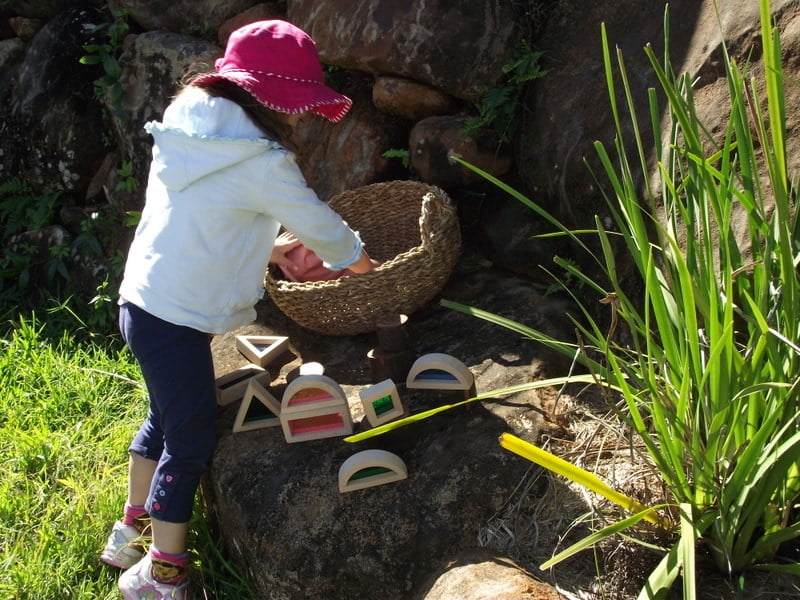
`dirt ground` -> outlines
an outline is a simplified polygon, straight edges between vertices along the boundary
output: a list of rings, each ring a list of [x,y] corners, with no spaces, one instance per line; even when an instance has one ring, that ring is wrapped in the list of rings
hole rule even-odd
[[[647,523],[634,529],[629,537],[616,536],[601,543],[593,550],[585,550],[547,571],[539,570],[538,565],[592,532],[625,516],[619,507],[533,464],[528,473],[503,511],[488,523],[482,536],[486,544],[502,550],[543,580],[552,584],[568,600],[629,600],[637,598],[647,576],[660,561],[662,553],[636,542],[632,538],[658,546],[670,545],[670,535]],[[556,395],[551,406],[557,426],[543,434],[542,445],[551,452],[592,472],[613,487],[647,506],[669,502],[669,494],[648,461],[643,447],[632,441],[628,431],[598,394],[585,390],[572,390],[575,394]],[[800,597],[800,577],[755,571],[743,574],[744,592],[736,592],[738,581],[727,577],[712,562],[701,558],[697,565],[697,593],[700,600],[779,600]],[[681,583],[677,581],[668,598],[682,599]],[[800,543],[781,550],[800,559]]]

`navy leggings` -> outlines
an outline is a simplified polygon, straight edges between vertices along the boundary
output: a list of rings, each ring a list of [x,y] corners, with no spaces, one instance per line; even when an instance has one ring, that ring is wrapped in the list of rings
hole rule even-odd
[[[173,523],[184,523],[190,520],[196,490],[212,456],[216,440],[216,393],[209,334],[188,327],[175,325],[153,316],[130,302],[120,305],[119,325],[122,335],[140,366],[149,396],[149,411],[130,447],[130,451],[158,463],[145,507],[153,518]]]

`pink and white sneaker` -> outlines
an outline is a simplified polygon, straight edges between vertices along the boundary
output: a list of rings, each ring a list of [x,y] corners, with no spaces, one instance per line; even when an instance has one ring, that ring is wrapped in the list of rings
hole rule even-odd
[[[118,586],[125,600],[188,600],[188,588],[189,582],[188,577],[183,577],[179,583],[175,584],[161,583],[153,578],[151,556],[149,551],[140,561],[121,575],[118,582]]]
[[[144,555],[144,548],[142,544],[142,533],[134,526],[126,525],[121,521],[116,521],[113,526],[105,547],[100,556],[101,561],[112,566],[123,569],[128,569],[140,561]]]

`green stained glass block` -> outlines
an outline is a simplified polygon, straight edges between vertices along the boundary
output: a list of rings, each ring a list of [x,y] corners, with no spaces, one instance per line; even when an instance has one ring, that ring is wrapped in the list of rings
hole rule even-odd
[[[391,472],[391,469],[385,467],[376,466],[364,468],[358,471],[351,477],[351,481],[359,480]]]
[[[375,412],[376,416],[380,416],[390,411],[394,408],[393,400],[391,395],[386,395],[374,401],[372,405]]]

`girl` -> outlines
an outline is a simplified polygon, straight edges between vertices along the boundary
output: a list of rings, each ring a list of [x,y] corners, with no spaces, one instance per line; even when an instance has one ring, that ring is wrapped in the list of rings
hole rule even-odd
[[[215,62],[216,71],[198,76],[168,105],[161,122],[151,122],[144,127],[155,139],[143,215],[130,249],[120,290],[120,330],[142,370],[149,396],[149,413],[130,446],[128,495],[122,519],[115,524],[100,558],[107,563],[125,569],[118,582],[125,599],[187,597],[187,531],[197,487],[214,450],[216,406],[214,373],[210,348],[210,337],[250,323],[255,317],[254,305],[261,298],[263,277],[269,260],[290,268],[286,253],[301,243],[315,252],[329,269],[364,273],[377,264],[366,254],[359,237],[306,184],[288,144],[289,136],[301,115],[311,112],[337,123],[350,108],[352,100],[327,87],[313,40],[288,22],[273,20],[249,24],[231,34],[224,56]],[[152,528],[152,542],[146,554],[136,542],[148,526]],[[296,235],[275,242],[281,224]]]

